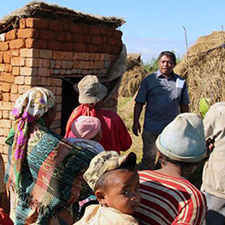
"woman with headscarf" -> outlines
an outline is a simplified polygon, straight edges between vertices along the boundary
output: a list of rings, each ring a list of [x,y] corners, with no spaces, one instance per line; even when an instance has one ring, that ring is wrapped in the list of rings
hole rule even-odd
[[[90,190],[83,179],[83,174],[87,168],[91,159],[98,153],[98,148],[89,143],[82,141],[72,145],[49,129],[56,115],[56,109],[55,98],[51,91],[44,88],[36,87],[31,89],[18,98],[12,111],[15,118],[14,125],[9,134],[6,141],[9,145],[8,162],[5,179],[10,192],[11,206],[11,217],[15,224],[21,225],[24,224],[73,224],[75,215],[72,205],[90,194]]]

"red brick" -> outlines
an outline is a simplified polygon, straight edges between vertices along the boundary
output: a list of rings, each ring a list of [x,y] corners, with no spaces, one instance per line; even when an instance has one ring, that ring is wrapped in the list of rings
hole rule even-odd
[[[5,71],[5,64],[0,64],[0,72],[1,72]]]
[[[37,68],[25,67],[21,67],[20,70],[20,74],[26,76],[36,76],[37,74]]]
[[[73,33],[82,33],[82,26],[78,24],[73,23],[69,24],[70,26],[69,27],[69,31]]]
[[[62,49],[62,45],[61,42],[57,41],[48,41],[47,48],[51,50],[61,50]]]
[[[31,79],[32,85],[38,85],[36,86],[41,85],[42,85],[41,77],[32,77],[32,81]]]
[[[62,59],[65,60],[73,60],[73,52],[62,52]]]
[[[25,40],[23,39],[15,39],[17,40],[13,40],[9,42],[10,48],[11,49],[20,49],[25,47]]]
[[[23,57],[27,57],[32,58],[30,57],[37,58],[38,58],[40,53],[39,49],[20,49],[20,56]]]
[[[101,27],[97,26],[91,26],[89,29],[89,34],[92,35],[101,35]]]
[[[49,27],[48,25],[49,30],[58,31],[62,31],[63,29],[63,25],[61,21],[59,20],[49,20]]]
[[[77,43],[84,43],[85,37],[84,39],[84,34],[73,34],[73,41]]]
[[[81,43],[75,43],[74,46],[74,51],[77,52],[86,52],[87,48],[87,46],[85,44]]]
[[[73,66],[73,61],[67,61],[63,60],[62,63],[62,68],[65,69],[71,69]]]
[[[114,30],[110,28],[107,28],[107,31],[106,36],[111,37],[112,37],[113,33]]]
[[[13,83],[14,81],[14,76],[9,73],[7,73],[3,72],[2,75],[2,80],[8,83]]]
[[[25,28],[27,29],[19,29],[17,34],[18,36],[18,38],[33,38],[35,39],[39,37],[39,30],[30,28]]]
[[[53,54],[51,50],[40,50],[40,58],[49,59],[53,58],[52,57],[52,53]]]
[[[56,93],[54,94],[58,95],[62,95],[62,88],[61,87],[57,87],[56,89]],[[61,114],[61,113],[60,112],[60,114]]]
[[[105,53],[111,54],[112,52],[112,46],[107,45],[103,45],[102,48],[102,52]]]
[[[117,46],[118,42],[116,38],[109,38],[108,40],[108,44],[112,46]]]
[[[81,53],[78,53],[74,52],[73,60],[79,60],[79,54]]]
[[[6,63],[10,63],[11,61],[11,54],[8,50],[7,52],[4,52],[3,58],[3,62]]]
[[[37,74],[38,76],[42,76],[47,77],[45,76],[50,76],[50,69],[46,68],[38,68],[38,73]]]
[[[13,102],[14,102],[18,99],[19,95],[17,94],[10,94],[10,101]]]
[[[87,45],[88,44],[91,42],[91,36],[89,35],[85,35],[84,41]]]
[[[118,44],[117,45],[118,47],[122,47],[123,42],[122,41],[121,39],[118,39]]]
[[[11,52],[11,56],[14,57],[18,57],[20,54],[20,50],[15,50]]]
[[[68,31],[69,30],[69,26],[68,21],[64,20],[63,19],[62,25],[63,25],[62,29],[64,30],[62,31]]]
[[[11,89],[11,84],[9,83],[4,83],[0,84],[2,85],[2,91],[5,92],[9,93]]]
[[[9,120],[1,119],[0,122],[0,126],[4,128],[11,128],[11,121]]]
[[[100,61],[96,61],[95,64],[95,69],[103,69],[104,67],[104,62]]]
[[[28,67],[42,67],[43,65],[43,60],[39,58],[26,58],[25,61],[25,66]]]
[[[16,94],[18,93],[18,86],[14,84],[12,84],[11,87],[11,93]]]
[[[50,66],[50,60],[48,59],[43,59],[43,67],[45,68],[49,68]]]
[[[12,70],[12,74],[15,76],[20,75],[20,67],[13,67]]]
[[[9,119],[9,111],[3,111],[2,115],[3,119]],[[9,132],[8,131],[6,135],[8,135]]]
[[[49,30],[40,30],[40,39],[49,40],[54,40],[54,36],[55,36],[54,32]]]
[[[3,61],[3,52],[0,52],[0,63],[4,62]]]
[[[11,73],[12,72],[12,68],[11,64],[5,64],[5,72],[10,72]]]
[[[65,32],[65,41],[70,42],[74,41],[73,40],[73,37],[71,33],[69,32]]]
[[[9,45],[8,42],[0,42],[0,51],[7,51],[9,49]]]
[[[118,30],[114,30],[113,33],[113,37],[115,37],[117,39],[121,39],[122,35],[122,31]]]
[[[25,58],[15,57],[14,56],[11,60],[11,65],[14,66],[24,66],[25,64]]]
[[[89,69],[95,69],[95,62],[94,61],[90,61],[89,64]]]
[[[101,28],[101,32],[99,33],[103,36],[106,35],[107,32],[106,28],[102,27]]]
[[[24,78],[26,79],[24,81],[26,86],[27,85],[31,85],[32,83],[33,77],[29,76]]]
[[[112,54],[118,55],[121,51],[121,47],[115,46],[113,46],[112,50]]]
[[[89,32],[89,26],[87,25],[83,24],[81,25],[82,27],[83,32],[81,33],[85,34],[88,34]]]
[[[44,29],[48,29],[48,21],[47,19],[33,18],[27,18],[26,21],[26,27],[31,28]]]
[[[2,94],[3,98],[3,101],[8,102],[10,99],[10,94],[8,93],[4,93]]]
[[[102,38],[99,36],[92,36],[91,39],[91,44],[101,45],[102,43]]]
[[[62,85],[62,80],[58,78],[53,78],[51,81],[51,85],[57,87],[61,87]],[[56,110],[59,111],[61,110]]]
[[[62,60],[55,60],[55,67],[56,69],[60,69],[62,65]]]
[[[37,39],[39,40],[28,38],[27,38],[25,42],[26,46],[26,48],[33,48],[42,49],[46,49],[47,47],[47,41],[45,40],[41,40]]]
[[[107,44],[108,40],[108,37],[104,36],[102,38],[102,42],[103,44]]]
[[[60,31],[57,32],[56,30],[54,40],[58,41],[62,41],[62,43],[65,39],[65,35],[64,32]]]
[[[31,87],[29,86],[19,86],[19,94],[23,94],[28,91]]]
[[[88,48],[88,52],[93,52],[94,53],[98,52],[99,49],[97,45],[88,45],[87,50]]]
[[[62,51],[73,51],[73,46],[75,45],[71,42],[63,42],[62,45]]]
[[[19,20],[19,27],[22,28],[26,28],[26,19],[23,18]]]
[[[15,79],[15,84],[19,84],[20,85],[24,84],[24,80],[25,80],[24,76],[17,76]]]
[[[17,36],[16,35],[17,33],[15,29],[12,30],[6,33],[6,40],[11,40],[16,39]]]
[[[95,55],[95,61],[103,61],[104,59],[104,54],[98,53],[96,54]]]
[[[79,53],[79,58],[80,60],[84,60],[88,61],[89,59],[89,55],[91,54],[87,53]]]

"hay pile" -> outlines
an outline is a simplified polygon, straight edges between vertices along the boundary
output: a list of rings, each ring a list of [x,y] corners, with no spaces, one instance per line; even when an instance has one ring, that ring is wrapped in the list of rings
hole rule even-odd
[[[206,36],[200,37],[197,41],[188,51],[180,63],[176,66],[175,71],[177,73],[184,77],[187,80],[190,98],[191,106],[191,111],[199,112],[199,102],[201,97],[208,98],[211,100],[211,104],[220,101],[225,101],[225,37],[225,32],[221,31],[222,32],[214,32],[211,34]]]
[[[119,89],[119,96],[126,97],[133,97],[137,91],[143,79],[147,74],[147,72],[141,63],[141,55],[139,54],[128,54],[127,59],[127,69],[123,76]]]

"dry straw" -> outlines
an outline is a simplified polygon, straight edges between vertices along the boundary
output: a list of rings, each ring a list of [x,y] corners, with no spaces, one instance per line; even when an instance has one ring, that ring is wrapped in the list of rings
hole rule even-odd
[[[187,81],[190,98],[190,103],[191,111],[195,112],[199,112],[199,101],[201,97],[208,98],[211,100],[211,104],[221,101],[225,101],[225,32],[222,31],[218,32],[214,32],[211,34],[206,36],[200,37],[197,41],[188,51],[181,62],[176,66],[175,71],[177,73],[184,77]],[[188,64],[186,63],[188,58]]]

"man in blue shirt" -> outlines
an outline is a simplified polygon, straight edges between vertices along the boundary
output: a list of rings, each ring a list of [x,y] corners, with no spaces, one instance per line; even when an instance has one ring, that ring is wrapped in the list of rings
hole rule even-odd
[[[168,124],[180,113],[189,112],[189,98],[186,81],[178,75],[173,72],[173,70],[176,64],[176,57],[174,53],[167,51],[163,51],[165,52],[161,52],[158,58],[158,62],[159,70],[151,74],[144,79],[135,100],[133,128],[133,133],[137,136],[141,131],[141,127],[139,122],[139,118],[142,111],[144,105],[147,103],[145,113],[144,128],[142,133],[143,147],[143,155],[142,160],[140,164],[140,170],[147,169],[153,169],[155,161],[156,154],[155,141],[157,137]]]

